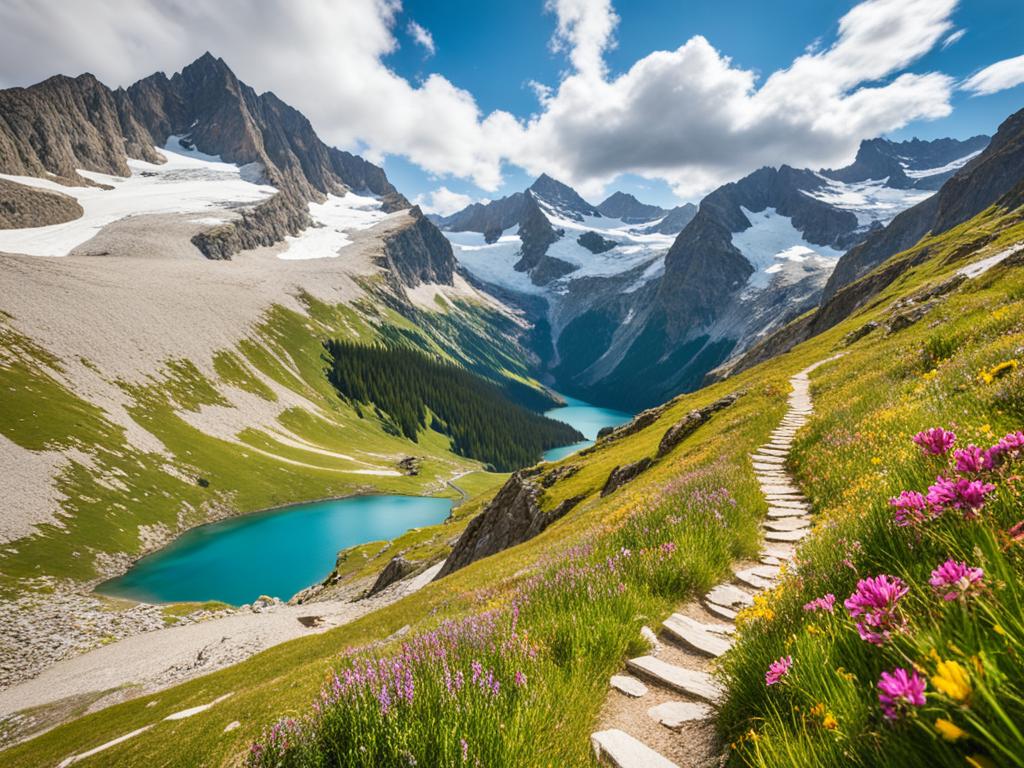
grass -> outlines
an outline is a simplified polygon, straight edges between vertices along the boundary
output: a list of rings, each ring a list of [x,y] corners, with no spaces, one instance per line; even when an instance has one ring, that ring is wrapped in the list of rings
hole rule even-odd
[[[77,720],[3,753],[10,766],[47,765],[145,725],[155,727],[82,765],[262,765],[272,756],[282,765],[365,764],[460,764],[463,749],[486,765],[589,765],[588,733],[607,690],[607,677],[639,648],[639,626],[658,622],[679,602],[725,576],[731,560],[756,554],[765,508],[747,454],[764,441],[785,410],[788,377],[815,361],[846,352],[813,374],[816,415],[800,434],[791,461],[822,522],[800,553],[800,571],[744,619],[737,647],[722,663],[731,693],[719,720],[734,763],[756,765],[925,765],[1010,763],[1021,713],[1021,559],[996,533],[1021,516],[1020,487],[1006,480],[977,526],[950,515],[919,535],[893,527],[886,499],[904,489],[924,489],[938,471],[908,441],[917,430],[937,424],[955,429],[961,442],[985,442],[1024,423],[1020,368],[985,381],[984,376],[1024,348],[1024,276],[1018,268],[997,268],[948,295],[919,322],[891,336],[878,328],[848,347],[842,339],[868,321],[887,318],[892,302],[947,277],[958,265],[1024,236],[1019,219],[991,209],[976,219],[990,244],[973,252],[971,227],[960,227],[928,243],[928,255],[860,312],[832,330],[757,368],[673,402],[651,427],[560,463],[579,465],[579,471],[543,492],[547,510],[570,496],[585,499],[535,539],[467,567],[382,610],[329,632],[283,644],[225,670]],[[903,604],[910,630],[881,648],[862,642],[841,609],[834,615],[805,613],[802,604],[829,591],[844,599],[861,575],[897,574],[912,587]],[[965,705],[939,693],[930,679],[926,707],[895,724],[881,718],[874,685],[880,671],[902,664],[930,678],[939,670],[931,650],[942,660],[963,663],[973,692]],[[636,480],[604,498],[599,491],[612,468],[654,454],[662,435],[679,417],[734,390],[744,394]],[[968,605],[937,602],[926,583],[931,569],[947,555],[983,565],[990,590]],[[196,718],[163,723],[158,718],[230,692],[234,695]],[[768,662],[792,654],[793,670],[778,687],[763,684]],[[401,679],[366,683],[366,663],[384,658]],[[966,731],[967,738],[947,743],[934,728],[941,716]],[[464,686],[452,695],[437,650],[443,648],[450,676],[463,672]],[[472,682],[475,660],[487,685]],[[380,688],[388,689],[388,710],[381,708]],[[224,734],[224,726],[237,719],[242,727]],[[413,680],[413,696],[406,694],[406,672]]]

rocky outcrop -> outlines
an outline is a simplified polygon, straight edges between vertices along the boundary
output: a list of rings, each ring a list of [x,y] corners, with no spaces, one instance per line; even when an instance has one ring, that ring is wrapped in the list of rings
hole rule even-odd
[[[669,210],[662,220],[643,230],[649,234],[677,234],[683,230],[697,214],[698,208],[692,203],[686,203]]]
[[[372,597],[396,582],[411,574],[417,568],[417,564],[407,560],[401,555],[395,555],[388,563],[380,573],[374,583],[363,597]]]
[[[540,199],[559,214],[575,221],[583,222],[584,216],[598,217],[602,215],[600,211],[581,197],[577,192],[567,185],[554,179],[546,174],[543,174],[535,180],[528,190],[534,198]]]
[[[11,229],[43,226],[62,223],[74,220],[82,216],[83,210],[80,204],[70,196],[33,188],[0,178],[0,229]]]
[[[592,231],[588,231],[578,236],[577,242],[592,253],[597,254],[611,250],[619,245],[616,241],[605,238],[596,232]]]
[[[648,469],[653,465],[653,460],[649,457],[644,457],[638,461],[615,467],[610,473],[601,492],[601,496],[605,497],[632,480]]]
[[[413,221],[410,225],[397,230],[385,238],[383,252],[384,266],[404,287],[413,288],[423,283],[452,285],[456,262],[450,243],[435,225],[424,216],[417,206],[408,212]]]
[[[579,472],[581,468],[579,464],[565,464],[557,467],[544,475],[541,481],[541,485],[545,488],[549,488],[559,482],[567,479],[573,476]]]
[[[545,512],[539,505],[541,490],[530,477],[536,477],[536,470],[522,470],[513,474],[483,511],[469,523],[435,578],[439,579],[478,560],[533,538],[568,512],[581,501],[583,497],[568,498],[552,510]]]
[[[659,206],[644,204],[631,194],[616,191],[596,207],[602,216],[618,219],[627,224],[639,224],[649,222],[664,216],[669,212]]]
[[[710,419],[713,414],[732,405],[739,397],[739,393],[731,393],[706,406],[689,412],[667,430],[660,441],[657,453],[658,458],[663,457]]]
[[[192,243],[208,258],[214,260],[227,260],[240,251],[263,246],[268,246],[281,241],[288,235],[296,235],[312,224],[307,205],[286,192],[280,192],[250,209],[241,209],[240,219],[205,230],[193,236]]]
[[[920,176],[916,174],[909,176],[906,171],[917,172],[941,168],[984,148],[989,142],[989,136],[980,135],[964,140],[946,138],[931,140],[912,139],[908,141],[896,142],[880,138],[862,141],[853,164],[841,169],[821,171],[822,175],[843,182],[852,183],[870,180],[885,180],[885,186],[896,189],[937,189],[956,171],[952,170]]]

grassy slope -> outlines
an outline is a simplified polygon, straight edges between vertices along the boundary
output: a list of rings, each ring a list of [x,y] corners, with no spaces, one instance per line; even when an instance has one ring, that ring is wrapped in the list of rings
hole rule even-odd
[[[305,500],[371,491],[458,496],[443,480],[480,466],[451,452],[448,439],[427,430],[416,444],[388,433],[376,417],[361,418],[339,398],[325,378],[322,340],[329,336],[368,342],[388,336],[454,360],[534,385],[518,358],[507,318],[483,306],[466,303],[435,313],[417,313],[410,318],[367,298],[354,306],[328,306],[304,295],[305,314],[273,306],[253,333],[232,349],[220,350],[210,362],[215,375],[205,376],[192,360],[154,361],[154,371],[144,384],[119,382],[133,418],[167,447],[170,458],[137,450],[127,442],[124,431],[101,410],[75,394],[60,381],[61,363],[20,333],[0,313],[0,388],[5,394],[0,416],[0,433],[29,450],[79,450],[57,480],[63,497],[61,525],[46,525],[0,552],[0,594],[12,598],[25,588],[46,589],[45,576],[88,582],[98,577],[96,557],[108,553],[140,554],[142,547],[137,527],[159,524],[174,532],[225,514],[237,514]],[[283,411],[277,420],[282,427],[320,450],[309,450],[279,440],[270,427],[247,429],[231,442],[215,438],[190,425],[181,415],[209,406],[228,406],[229,387],[273,403],[278,398],[268,381],[303,397],[319,409],[319,416],[296,406]],[[345,471],[373,466],[393,469],[394,461],[408,454],[422,457],[418,477],[355,475]],[[465,347],[487,350],[486,359],[460,349],[451,354],[452,331],[476,342]],[[495,339],[489,348],[480,340]]]
[[[536,539],[471,566],[382,611],[325,634],[276,647],[244,663],[139,701],[123,704],[69,724],[4,754],[11,766],[45,765],[156,720],[159,716],[233,692],[233,696],[209,712],[189,720],[160,723],[141,736],[112,749],[86,765],[212,765],[233,763],[262,728],[280,715],[304,713],[333,661],[344,648],[387,636],[408,623],[419,629],[433,626],[441,617],[465,615],[486,606],[500,605],[527,573],[550,562],[579,542],[612,540],[629,517],[663,504],[665,487],[701,471],[711,474],[739,503],[724,542],[731,557],[754,554],[763,507],[746,455],[773,428],[785,407],[787,377],[842,347],[842,336],[874,317],[883,316],[890,301],[956,268],[945,259],[972,238],[971,228],[1008,226],[989,211],[972,224],[946,234],[930,260],[900,280],[870,307],[823,336],[738,377],[680,399],[653,426],[580,459],[571,458],[562,463],[581,463],[582,470],[546,493],[545,506],[585,492],[589,498]],[[963,357],[963,371],[997,362],[1021,344],[1019,322],[1024,279],[1019,271],[996,270],[953,295],[928,318],[886,340],[878,330],[853,346],[845,357],[822,368],[815,376],[820,414],[881,415],[885,402],[879,380],[901,371],[919,378],[920,370],[906,364],[923,342],[940,331],[928,327],[934,319],[963,330],[981,328],[978,333],[958,336],[955,355]],[[586,736],[604,693],[607,676],[622,660],[609,656],[580,659],[572,711],[560,712],[552,726],[539,725],[532,742],[536,753],[559,764],[582,764],[588,760]],[[747,393],[633,483],[602,500],[597,494],[612,467],[654,453],[663,431],[687,411],[739,388]],[[685,593],[704,588],[728,567],[719,557],[677,592],[644,597],[637,614],[621,626],[621,654],[629,649],[640,621],[655,622]],[[960,412],[959,403],[944,395],[972,386],[970,377],[936,375],[927,386],[935,387],[934,408]],[[799,464],[809,492],[825,510],[832,508],[831,497],[806,458]],[[809,458],[820,435],[818,416],[802,438],[799,455]],[[983,414],[996,432],[1022,417],[1005,411]],[[745,727],[744,714],[733,707],[729,730]],[[998,241],[1024,238],[1024,227],[1017,225]],[[861,383],[856,397],[838,385],[853,379]],[[991,320],[992,311],[1009,301],[1015,310]],[[879,470],[870,460],[858,470],[866,476]],[[224,735],[223,726],[236,719],[243,725]],[[857,506],[861,500],[854,494],[843,502]],[[869,486],[854,479],[842,488]],[[977,257],[995,251],[998,242]]]

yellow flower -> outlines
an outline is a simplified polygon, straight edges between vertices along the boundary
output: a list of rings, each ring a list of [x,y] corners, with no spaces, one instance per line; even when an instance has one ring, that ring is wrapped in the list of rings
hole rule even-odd
[[[1005,637],[1006,633],[1005,629],[1001,625],[997,624],[993,626],[993,630],[998,634]]]
[[[838,721],[832,713],[826,713],[822,721],[823,727],[829,730],[835,730],[838,726]]]
[[[960,728],[949,720],[942,718],[938,718],[935,722],[936,731],[940,734],[943,739],[950,742],[954,742],[967,736],[967,732]]]
[[[882,463],[882,459],[879,457],[872,457],[871,462],[874,465],[879,465]]]
[[[971,693],[970,679],[966,669],[956,661],[941,661],[937,666],[936,674],[932,676],[931,680],[936,689],[955,701],[964,701]]]

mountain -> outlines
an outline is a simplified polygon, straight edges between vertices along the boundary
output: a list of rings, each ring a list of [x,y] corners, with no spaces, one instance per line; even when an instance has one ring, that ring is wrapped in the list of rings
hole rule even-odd
[[[696,215],[698,208],[692,203],[686,203],[668,211],[661,220],[653,223],[643,231],[652,234],[678,234]]]
[[[627,224],[637,224],[649,222],[664,217],[668,211],[657,206],[642,203],[632,194],[616,191],[596,207],[602,216],[618,219]]]
[[[664,260],[664,272],[650,289],[625,308],[620,300],[592,308],[562,335],[584,345],[594,340],[587,354],[560,354],[587,365],[559,368],[558,385],[565,391],[622,407],[642,408],[699,386],[707,372],[816,305],[845,251],[867,239],[901,211],[933,195],[932,190],[908,185],[880,160],[887,158],[920,180],[947,173],[948,167],[969,163],[986,136],[965,141],[908,142],[864,141],[853,164],[837,171],[816,171],[783,167],[761,169],[740,180],[718,188],[703,199],[696,214],[675,239]],[[931,163],[944,164],[934,174],[921,167]]]
[[[195,245],[208,256],[223,259],[242,249],[277,242],[287,235],[295,235],[311,223],[306,203],[323,201],[328,194],[365,193],[381,197],[384,210],[407,208],[409,203],[392,187],[383,170],[359,157],[324,145],[304,116],[269,92],[260,95],[236,77],[224,61],[207,53],[171,77],[158,72],[124,89],[111,90],[87,73],[76,78],[57,76],[31,87],[0,90],[0,172],[19,176],[54,177],[67,185],[93,184],[78,169],[123,177],[130,176],[129,159],[162,163],[156,148],[168,145],[217,157],[234,165],[249,166],[276,189],[279,196],[262,203],[240,222],[196,235]]]
[[[873,180],[885,180],[885,185],[894,189],[923,189],[936,190],[961,167],[989,144],[990,136],[978,135],[965,140],[946,138],[928,141],[917,139],[899,142],[879,138],[862,142],[852,165],[836,170],[821,170],[822,175],[841,182],[852,183]]]

